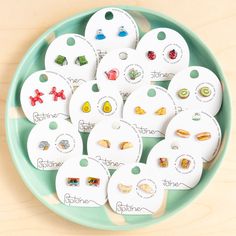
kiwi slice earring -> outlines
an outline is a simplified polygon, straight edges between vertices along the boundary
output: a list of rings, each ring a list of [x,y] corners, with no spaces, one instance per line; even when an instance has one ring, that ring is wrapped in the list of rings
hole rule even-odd
[[[180,97],[178,98],[184,99],[188,98],[190,94],[189,90],[185,88],[180,89],[177,93],[177,95]]]
[[[205,86],[199,89],[199,91],[200,95],[204,97],[209,97],[211,94],[211,89],[209,87]]]

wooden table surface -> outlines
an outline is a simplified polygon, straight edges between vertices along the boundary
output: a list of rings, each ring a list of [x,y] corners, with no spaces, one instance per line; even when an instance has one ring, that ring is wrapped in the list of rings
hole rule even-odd
[[[222,67],[227,79],[231,93],[233,108],[236,104],[236,94],[233,90],[236,86],[236,0],[197,0],[193,1],[183,0],[172,1],[168,0],[163,1],[159,0],[114,1],[110,0],[39,0],[0,0],[0,79],[0,117],[1,121],[0,134],[0,191],[1,195],[0,206],[0,235],[103,235],[156,235],[173,236],[177,235],[206,236],[232,236],[236,234],[236,145],[232,145],[236,136],[236,130],[233,124],[231,143],[222,165],[214,179],[204,192],[189,206],[176,215],[161,223],[150,227],[134,231],[122,232],[101,231],[87,228],[67,221],[53,213],[38,201],[26,187],[20,178],[13,164],[7,147],[4,123],[5,106],[7,93],[14,73],[18,64],[29,47],[41,34],[55,23],[75,14],[96,7],[111,5],[128,5],[141,6],[155,10],[172,17],[197,33],[213,52]]]

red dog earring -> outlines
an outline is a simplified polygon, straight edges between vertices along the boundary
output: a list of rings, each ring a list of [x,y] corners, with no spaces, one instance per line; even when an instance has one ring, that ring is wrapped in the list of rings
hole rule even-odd
[[[41,96],[45,95],[37,89],[36,88],[35,93],[36,94],[33,98],[32,96],[29,97],[31,101],[31,105],[34,106],[35,106],[37,101],[40,103],[43,103],[43,99],[42,101]]]
[[[63,100],[67,99],[66,98],[64,94],[64,90],[62,90],[59,92],[56,91],[56,87],[53,87],[50,93],[48,93],[54,95],[53,98],[54,101],[57,101],[59,97],[60,98]]]

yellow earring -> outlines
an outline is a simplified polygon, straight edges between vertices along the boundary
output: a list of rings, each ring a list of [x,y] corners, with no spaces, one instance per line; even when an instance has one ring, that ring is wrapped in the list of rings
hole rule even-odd
[[[82,105],[82,111],[85,113],[89,113],[91,111],[91,107],[89,102],[87,101],[83,103],[85,104]]]
[[[112,111],[112,107],[109,101],[105,101],[103,105],[103,109],[102,107],[103,112],[108,113],[110,113]]]
[[[209,132],[204,132],[197,134],[196,137],[199,141],[205,141],[211,138],[211,133]]]
[[[156,115],[166,115],[166,108],[164,107],[162,107],[157,110],[155,112]]]
[[[132,148],[133,146],[134,145],[130,142],[126,142],[128,141],[120,143],[120,145],[119,146],[121,150],[128,149],[128,148]]]
[[[111,144],[109,140],[101,139],[103,140],[99,140],[98,143],[99,145],[106,148],[110,148],[111,146]]]
[[[140,106],[136,106],[138,107],[135,107],[135,113],[141,115],[145,114],[146,113],[144,109],[143,110]]]

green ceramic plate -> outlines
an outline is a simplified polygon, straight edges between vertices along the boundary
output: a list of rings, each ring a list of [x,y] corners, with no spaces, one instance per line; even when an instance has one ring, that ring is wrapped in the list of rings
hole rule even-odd
[[[50,29],[39,38],[28,51],[19,66],[13,79],[9,93],[7,102],[6,119],[6,126],[8,142],[14,162],[22,178],[28,187],[37,198],[51,210],[65,218],[71,221],[94,228],[114,230],[125,230],[137,228],[157,223],[167,218],[181,209],[191,202],[199,193],[203,191],[213,177],[221,162],[224,156],[229,139],[231,119],[231,111],[229,94],[223,73],[211,52],[206,47],[197,36],[183,26],[171,19],[161,14],[146,9],[134,7],[121,7],[129,12],[135,19],[139,27],[141,37],[146,32],[153,28],[160,27],[169,27],[179,32],[186,40],[189,46],[191,54],[190,65],[197,65],[204,66],[212,70],[220,79],[224,88],[223,104],[221,109],[217,116],[223,134],[222,144],[216,160],[209,169],[204,171],[201,181],[193,190],[183,191],[168,191],[166,204],[161,215],[157,216],[121,216],[113,213],[107,205],[99,208],[82,208],[70,207],[60,204],[55,193],[55,182],[56,171],[41,171],[34,168],[30,162],[28,157],[26,145],[28,135],[33,125],[26,119],[21,110],[19,97],[21,88],[24,81],[30,74],[38,70],[44,69],[44,58],[46,50],[50,42],[56,37],[65,33],[73,33],[84,34],[86,23],[92,14],[99,9],[94,9],[88,12],[80,14],[61,22]],[[161,139],[146,138],[144,141],[144,151],[141,161],[145,162],[149,149]],[[86,144],[87,137],[83,134],[83,138]],[[167,83],[163,81],[162,86],[167,87]]]

